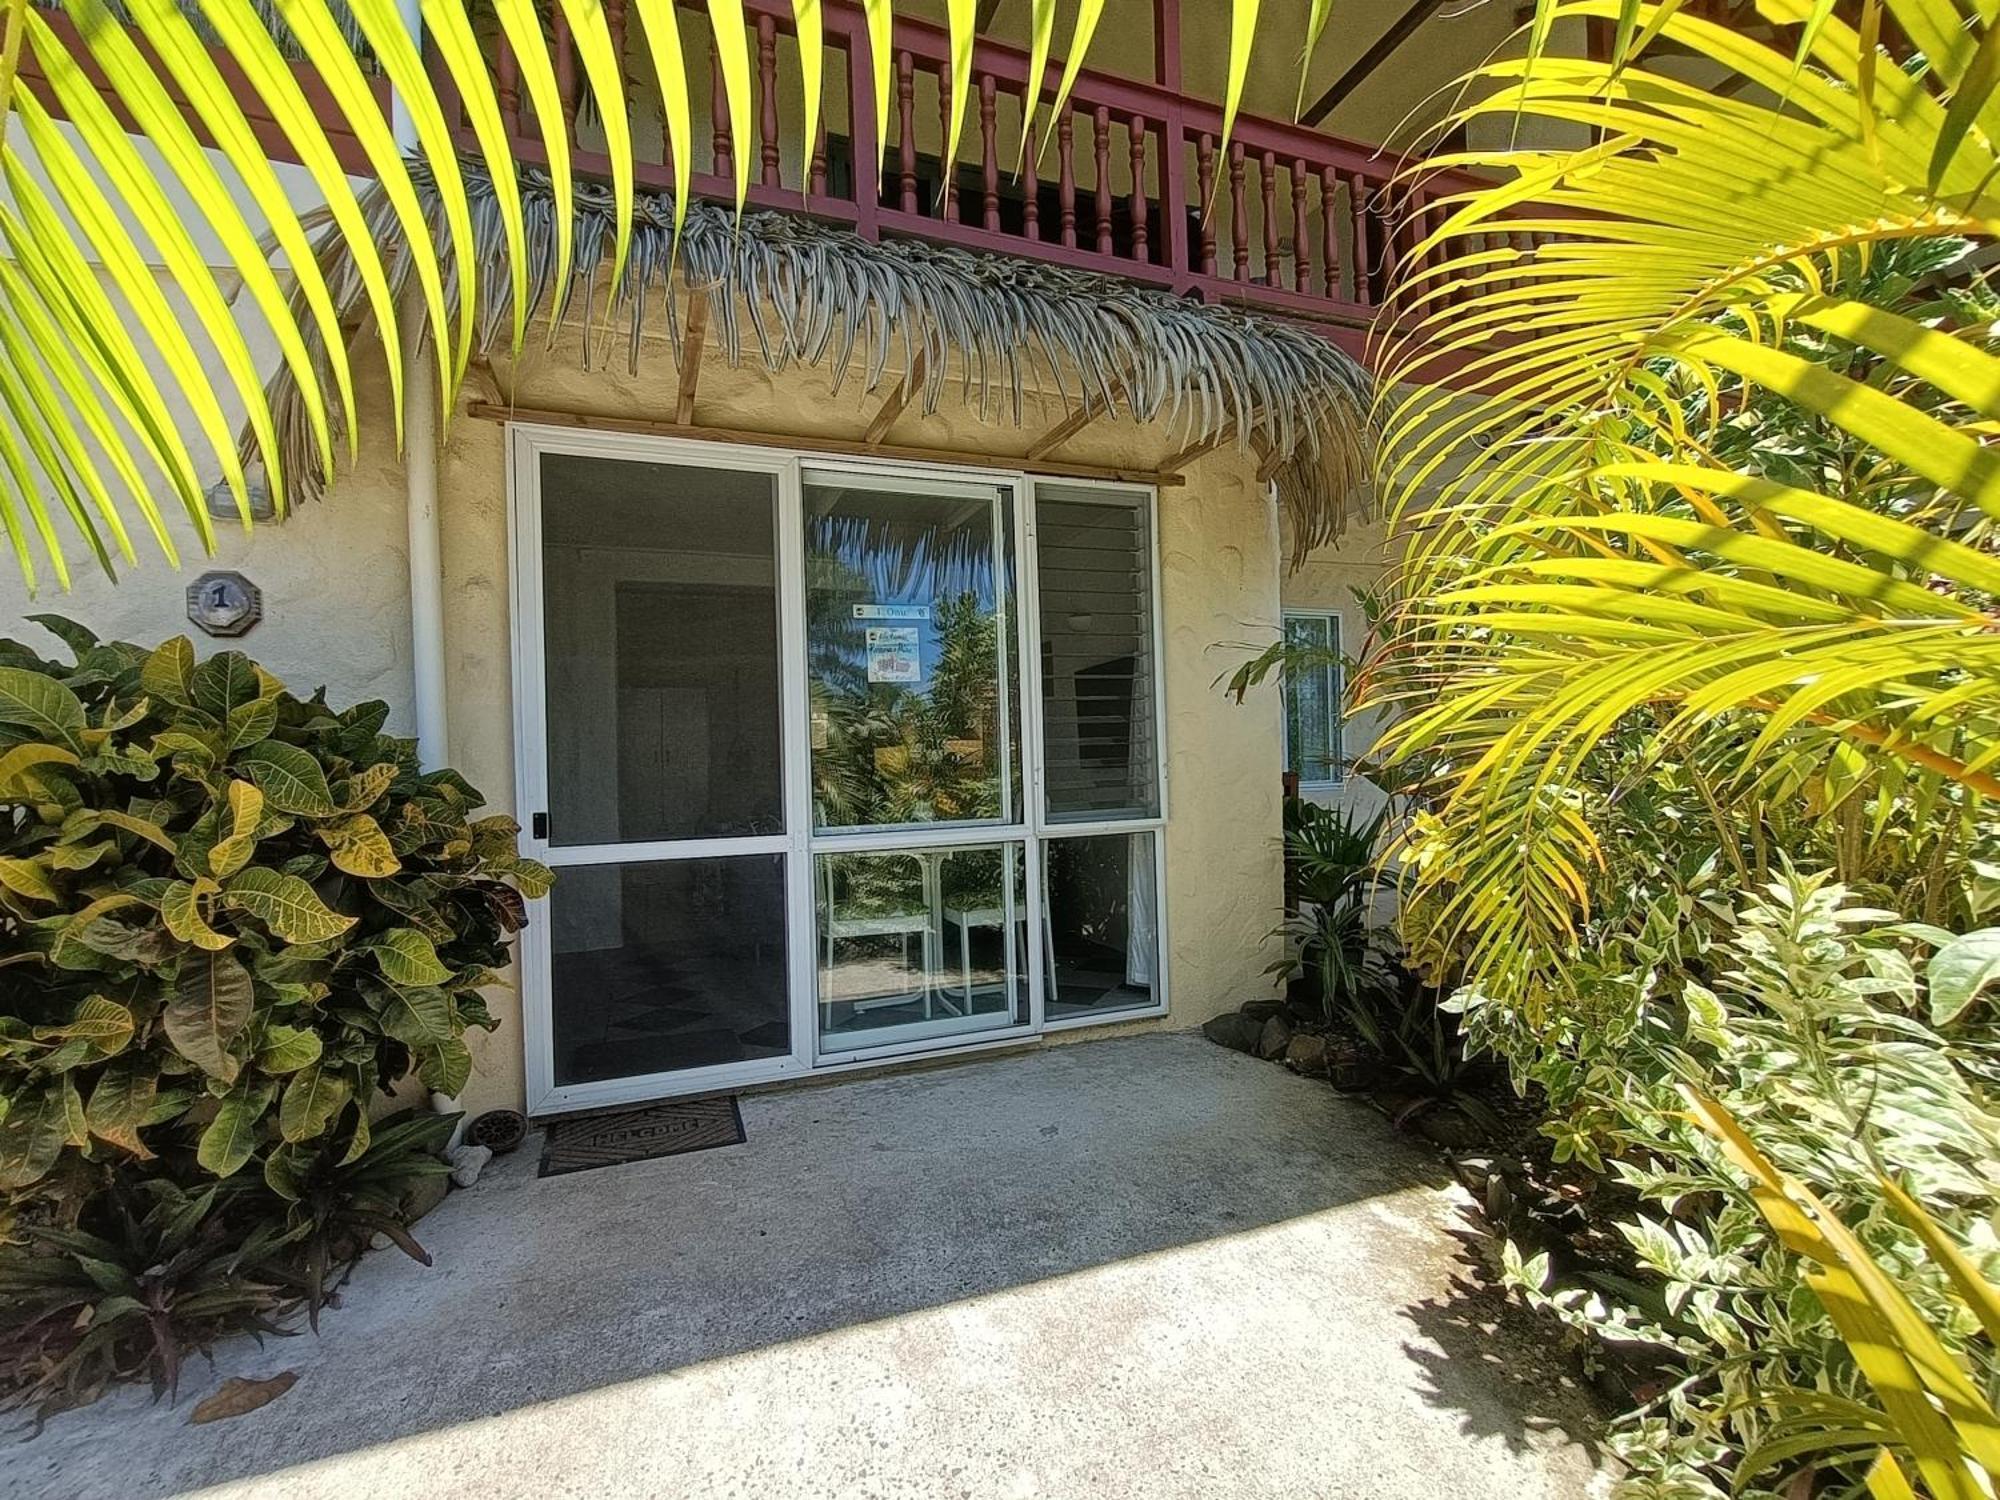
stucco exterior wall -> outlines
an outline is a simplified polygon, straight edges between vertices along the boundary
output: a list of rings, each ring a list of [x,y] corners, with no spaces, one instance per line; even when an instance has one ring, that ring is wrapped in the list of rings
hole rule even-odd
[[[1281,551],[1276,509],[1255,479],[1256,460],[1226,449],[1195,462],[1184,486],[1162,489],[1160,515],[1168,799],[1166,899],[1171,1015],[1131,1026],[1189,1027],[1272,987],[1264,973],[1281,899],[1280,801],[1281,715],[1275,686],[1236,706],[1215,684],[1244,655],[1273,639],[1278,625]],[[410,730],[412,689],[403,467],[393,448],[385,381],[365,379],[361,456],[322,502],[283,522],[224,536],[215,564],[240,569],[264,590],[266,620],[241,642],[212,642],[186,623],[183,591],[204,564],[184,534],[190,564],[178,574],[151,555],[117,583],[85,575],[71,594],[28,602],[14,578],[4,582],[7,634],[36,633],[17,617],[41,608],[72,614],[103,635],[148,642],[188,632],[203,653],[239,644],[302,693],[324,684],[335,703],[378,697],[391,703],[393,729]],[[459,411],[442,440],[439,458],[450,759],[499,808],[515,810],[506,429]],[[815,435],[851,439],[862,432],[892,381],[870,396],[855,376],[839,391],[822,370],[769,373],[753,359],[736,368],[711,344],[701,379],[695,421],[793,435],[807,449]],[[547,352],[536,337],[518,368],[497,360],[490,376],[519,405],[654,419],[670,416],[679,381],[665,342],[649,338],[633,375],[623,340],[595,345],[599,368],[587,372],[573,331]],[[960,400],[955,382],[936,416],[905,412],[889,441],[986,454],[1001,468],[1063,410],[1052,393],[1029,391],[1028,432],[1016,429],[997,401],[990,421]],[[501,1030],[472,1038],[474,1069],[465,1102],[474,1109],[522,1102],[524,1078],[518,980],[490,999]],[[1112,420],[1085,431],[1062,454],[1075,461],[1151,469],[1188,442],[1185,432]]]

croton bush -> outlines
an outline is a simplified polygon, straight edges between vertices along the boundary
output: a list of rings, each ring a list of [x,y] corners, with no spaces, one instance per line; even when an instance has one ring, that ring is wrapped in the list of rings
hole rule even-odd
[[[482,796],[452,770],[419,770],[413,742],[383,734],[386,704],[333,709],[321,695],[301,700],[244,654],[228,650],[200,661],[185,637],[152,648],[102,641],[70,622],[43,616],[72,659],[50,662],[22,643],[0,640],[0,1188],[0,1326],[35,1317],[53,1257],[88,1260],[80,1241],[196,1244],[221,1277],[306,1288],[316,1309],[329,1256],[364,1244],[370,1227],[397,1233],[389,1185],[404,1179],[404,1158],[438,1141],[418,1128],[377,1144],[371,1116],[384,1093],[413,1072],[427,1089],[457,1095],[471,1069],[465,1031],[495,1026],[480,996],[549,872],[516,852],[517,825],[506,816],[476,816]],[[146,1251],[134,1250],[134,1276],[148,1271]]]

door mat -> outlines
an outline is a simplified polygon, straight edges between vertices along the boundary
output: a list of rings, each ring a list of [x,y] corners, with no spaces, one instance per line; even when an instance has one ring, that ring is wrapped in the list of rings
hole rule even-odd
[[[538,1176],[545,1177],[743,1143],[746,1139],[737,1097],[727,1096],[658,1104],[639,1108],[562,1116],[547,1123]]]

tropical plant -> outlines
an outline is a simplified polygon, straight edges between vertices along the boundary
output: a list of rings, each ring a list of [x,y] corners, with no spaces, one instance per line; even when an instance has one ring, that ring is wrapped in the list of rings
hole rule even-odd
[[[267,1176],[298,1147],[338,1138],[351,1160],[367,1153],[371,1101],[414,1068],[428,1088],[455,1095],[468,1079],[467,1027],[493,1027],[480,995],[524,917],[523,897],[546,890],[548,871],[515,853],[516,825],[506,817],[473,818],[481,795],[450,770],[418,772],[412,742],[384,735],[385,704],[334,711],[319,697],[301,701],[240,652],[198,660],[185,637],[152,649],[101,641],[72,623],[41,617],[72,648],[72,662],[47,662],[16,641],[0,642],[0,1129],[0,1192],[54,1194],[95,1179],[97,1165],[190,1156],[203,1174],[229,1179],[262,1155]]]
[[[243,1179],[188,1189],[159,1176],[115,1172],[108,1187],[89,1200],[81,1223],[71,1228],[42,1223],[26,1231],[27,1245],[0,1252],[0,1406],[32,1406],[41,1420],[57,1410],[90,1401],[112,1382],[147,1375],[157,1395],[173,1393],[184,1358],[232,1331],[285,1332],[278,1319],[289,1296],[267,1266],[280,1240],[272,1226],[232,1212],[251,1186]]]
[[[1614,1424],[1611,1446],[1632,1469],[1625,1491],[1635,1496],[1768,1494],[1805,1460],[1824,1471],[1832,1494],[1858,1484],[1883,1431],[1859,1418],[1877,1368],[1848,1352],[1846,1307],[1827,1300],[1789,1225],[1774,1229],[1743,1190],[1740,1158],[1686,1109],[1689,1091],[1713,1102],[1710,1119],[1739,1118],[1786,1177],[1827,1205],[1985,1390],[2000,1380],[2000,1354],[1957,1300],[1952,1278],[1906,1210],[1908,1201],[1991,1276],[2000,1266],[1990,1220],[2000,1201],[2000,1127],[1990,986],[2000,933],[1950,934],[1854,904],[1848,892],[1824,878],[1789,874],[1741,907],[1727,936],[1702,957],[1709,981],[1641,966],[1598,987],[1624,986],[1626,1004],[1604,1004],[1567,1053],[1535,1075],[1551,1092],[1556,1155],[1596,1166],[1645,1207],[1616,1226],[1629,1246],[1630,1263],[1575,1259],[1562,1249],[1508,1248],[1506,1273],[1529,1300],[1600,1340],[1666,1362],[1658,1393]],[[1470,999],[1468,1021],[1477,1030],[1487,1003]],[[1885,1187],[1881,1163],[1894,1163],[1899,1187]]]
[[[1284,808],[1288,911],[1279,933],[1287,939],[1293,955],[1274,964],[1271,971],[1289,979],[1308,972],[1316,978],[1328,1021],[1336,1019],[1365,989],[1385,982],[1380,950],[1373,938],[1379,882],[1378,852],[1387,818],[1387,808],[1368,819],[1352,808],[1327,808],[1289,797]]]
[[[573,265],[605,248],[578,240],[578,156],[558,84],[557,46],[536,6],[515,0],[477,9],[465,0],[422,0],[423,54],[393,0],[62,0],[60,16],[44,15],[35,0],[0,3],[0,168],[10,199],[0,218],[0,404],[0,525],[32,586],[37,545],[58,583],[71,576],[46,486],[101,566],[135,555],[126,519],[138,518],[170,560],[178,549],[145,475],[159,474],[205,550],[214,544],[196,449],[219,467],[245,526],[252,517],[245,453],[261,461],[278,506],[294,491],[277,418],[253,353],[254,333],[232,315],[234,291],[272,333],[286,372],[302,394],[306,464],[322,482],[334,474],[339,432],[355,443],[357,373],[324,250],[337,243],[360,288],[356,308],[378,333],[393,401],[403,411],[404,350],[429,343],[447,399],[461,386],[483,318],[502,317],[518,353],[532,317],[530,235],[539,225],[506,128],[491,44],[503,39],[536,127],[554,233],[549,315],[560,316]],[[638,0],[627,9],[556,0],[610,178],[605,290],[617,298],[630,260],[635,204],[634,118],[658,109],[675,182],[674,229],[687,217],[696,128],[674,0]],[[709,0],[739,213],[755,153],[753,50],[743,4]],[[950,0],[951,104],[944,155],[953,158],[966,124],[977,8],[973,0]],[[817,137],[826,47],[819,0],[795,0],[806,141]],[[892,0],[864,0],[878,141],[892,139]],[[333,140],[354,141],[407,257],[386,254]],[[279,132],[325,202],[323,212],[296,208],[267,157],[263,131]],[[1236,0],[1224,135],[1233,123],[1256,30],[1255,0]],[[1053,112],[1059,115],[1105,10],[1102,0],[1081,0]],[[171,301],[176,292],[214,343],[224,374],[218,386],[204,371]],[[1032,9],[1032,76],[1041,77],[1055,39],[1057,5],[1037,0]],[[475,220],[489,210],[499,224],[505,270],[486,278]],[[658,91],[642,105],[620,45],[627,27]],[[469,122],[479,149],[462,162],[446,101]],[[229,264],[211,269],[195,238],[205,225]],[[248,414],[242,452],[226,413],[233,403]],[[1323,30],[1329,5],[1314,0],[1312,38]],[[193,215],[179,213],[162,181],[185,194]],[[282,284],[274,251],[297,282],[295,296]],[[21,84],[24,62],[46,85]]]
[[[1456,1016],[1441,1007],[1439,992],[1402,963],[1400,947],[1376,910],[1381,885],[1379,853],[1392,810],[1387,805],[1367,819],[1352,808],[1329,809],[1292,797],[1285,806],[1288,913],[1277,934],[1286,940],[1288,954],[1269,969],[1288,981],[1308,976],[1315,984],[1326,1025],[1350,1034],[1398,1087],[1412,1095],[1399,1117],[1403,1121],[1436,1104],[1452,1103],[1487,1129],[1497,1128],[1497,1117],[1470,1087],[1489,1069],[1466,1056]]]
[[[1803,1278],[1836,1327],[1875,1396],[1874,1405],[1833,1399],[1813,1391],[1776,1392],[1771,1401],[1789,1420],[1762,1452],[1767,1463],[1794,1456],[1873,1452],[1864,1480],[1875,1500],[1914,1500],[1910,1468],[1935,1500],[1981,1500],[2000,1461],[2000,1412],[1954,1352],[1945,1332],[1905,1295],[1894,1278],[1818,1195],[1780,1170],[1726,1111],[1694,1089],[1687,1091],[1693,1114],[1745,1176],[1758,1211],[1789,1251],[1811,1263]],[[1954,1301],[1949,1322],[1975,1320],[1989,1341],[2000,1340],[2000,1286],[1946,1233],[1942,1225],[1885,1172],[1877,1172],[1878,1186],[1903,1224],[1915,1233],[1946,1280]]]
[[[332,1279],[361,1255],[375,1235],[382,1235],[410,1258],[428,1267],[432,1258],[410,1234],[403,1217],[405,1199],[423,1180],[444,1175],[452,1169],[442,1155],[462,1115],[413,1110],[382,1121],[358,1141],[352,1138],[277,1144],[269,1153],[264,1173],[265,1187],[285,1205],[283,1215],[288,1277],[299,1285],[314,1330]]]
[[[1608,893],[1607,802],[1590,794],[1592,756],[1621,734],[1649,741],[1653,765],[1687,758],[1732,799],[1864,818],[1879,804],[1958,811],[1998,790],[2000,639],[1991,629],[2000,570],[1992,545],[2000,466],[1982,440],[2000,408],[1992,297],[1967,247],[1996,224],[1994,29],[1939,0],[1868,0],[1857,16],[1803,0],[1761,0],[1752,16],[1727,25],[1669,5],[1561,0],[1541,7],[1530,38],[1537,49],[1555,18],[1616,26],[1611,59],[1496,60],[1473,77],[1454,123],[1589,136],[1575,147],[1464,151],[1441,159],[1497,176],[1498,186],[1463,192],[1406,263],[1395,322],[1385,334],[1383,482],[1410,536],[1367,696],[1406,711],[1385,730],[1388,757],[1432,762],[1434,810],[1413,821],[1408,844],[1417,955],[1546,1027],[1573,1003],[1581,916]],[[1489,237],[1504,227],[1541,242],[1524,255]]]

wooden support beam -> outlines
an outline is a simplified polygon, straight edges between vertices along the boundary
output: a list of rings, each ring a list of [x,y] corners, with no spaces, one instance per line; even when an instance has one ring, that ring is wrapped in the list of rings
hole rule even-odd
[[[707,292],[695,291],[690,294],[685,327],[680,350],[679,382],[674,421],[685,427],[692,423],[704,344],[708,305]]]
[[[1341,74],[1302,114],[1301,123],[1309,126],[1318,124],[1402,45],[1418,27],[1439,8],[1444,0],[1412,0],[1409,5],[1367,51]]]
[[[1289,459],[1289,455],[1280,452],[1261,431],[1251,435],[1251,449],[1261,462],[1255,478],[1260,486],[1269,484],[1284,467]]]
[[[1188,465],[1235,440],[1235,427],[1231,422],[1214,434],[1199,440],[1163,461],[1160,466],[1160,473],[1179,475]]]
[[[987,469],[1021,466],[1036,474],[1177,487],[1186,483],[1179,473],[1082,464],[1016,459],[1007,455],[894,445],[870,445],[858,440],[809,435],[794,435],[692,425],[669,421],[540,408],[508,407],[473,401],[465,413],[475,419],[691,439],[788,450],[806,450],[843,455],[884,457],[956,467]]]
[[[906,376],[884,401],[865,431],[862,443],[871,448],[880,445],[927,378],[926,352],[919,349]]]
[[[1111,402],[1093,405],[1090,393],[1086,391],[1076,410],[1069,413],[1029,446],[1028,459],[1039,459],[1063,444],[1099,419],[1115,411],[1117,402],[1125,398],[1123,384],[1115,380],[1111,384]]]

